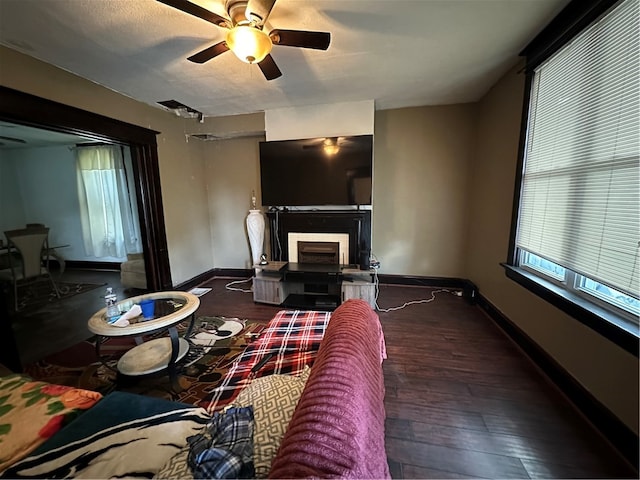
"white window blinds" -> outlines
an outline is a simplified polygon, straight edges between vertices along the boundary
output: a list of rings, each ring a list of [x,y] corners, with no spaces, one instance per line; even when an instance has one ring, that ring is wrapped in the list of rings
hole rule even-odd
[[[640,88],[639,0],[625,0],[536,69],[534,73],[520,207],[517,246],[605,284],[637,297],[639,292],[640,248]]]

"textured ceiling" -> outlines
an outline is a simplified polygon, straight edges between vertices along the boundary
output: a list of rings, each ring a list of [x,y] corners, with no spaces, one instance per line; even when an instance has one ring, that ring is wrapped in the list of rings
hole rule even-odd
[[[274,45],[272,55],[284,75],[277,80],[266,81],[258,67],[240,62],[230,51],[203,64],[188,62],[187,57],[224,39],[225,30],[153,0],[0,0],[0,44],[60,67],[128,96],[155,106],[157,101],[174,99],[209,116],[219,116],[255,112],[284,107],[366,100],[375,100],[376,109],[471,102],[480,99],[494,82],[517,62],[518,53],[568,1],[564,0],[314,0],[278,0],[265,28],[316,30],[331,32],[332,42],[327,52]],[[197,4],[226,17],[223,0],[194,0]]]
[[[14,124],[8,122],[0,121],[0,150],[18,149],[60,145],[71,145],[90,141],[87,139],[79,136]]]

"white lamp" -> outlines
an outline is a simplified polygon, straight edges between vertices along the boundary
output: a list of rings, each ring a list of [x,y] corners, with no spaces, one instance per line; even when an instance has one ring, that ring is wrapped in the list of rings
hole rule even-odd
[[[246,220],[247,231],[252,257],[252,266],[258,265],[260,261],[260,257],[263,252],[265,221],[261,211],[256,205],[256,199],[254,191],[252,191],[252,205]]]

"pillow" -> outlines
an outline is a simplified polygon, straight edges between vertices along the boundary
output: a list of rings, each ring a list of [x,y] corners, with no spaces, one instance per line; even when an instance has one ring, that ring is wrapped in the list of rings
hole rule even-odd
[[[242,390],[231,406],[240,407],[252,406],[254,414],[254,464],[256,478],[264,478],[268,475],[272,461],[276,454],[287,427],[310,374],[310,368],[306,366],[299,376],[285,375],[271,375],[254,379],[249,386]]]
[[[10,466],[26,456],[81,413],[95,405],[102,397],[101,393],[33,380],[25,375],[11,374],[0,378],[0,473]]]
[[[121,392],[112,392],[81,416],[51,438],[30,456],[9,468],[2,478],[113,478],[150,477],[161,469],[165,463],[187,444],[187,438],[200,432],[212,418],[204,409],[162,399]]]

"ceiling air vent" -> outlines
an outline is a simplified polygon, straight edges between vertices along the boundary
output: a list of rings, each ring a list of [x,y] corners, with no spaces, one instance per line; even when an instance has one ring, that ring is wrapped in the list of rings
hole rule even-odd
[[[191,137],[199,139],[205,141],[215,141],[233,139],[239,138],[258,137],[264,136],[265,132],[263,131],[239,131],[235,132],[227,132],[219,134],[207,133],[201,133],[187,134]]]
[[[196,138],[205,141],[211,141],[220,140],[221,138],[220,136],[204,133],[206,134],[189,134],[190,137]]]
[[[157,103],[176,114],[178,116],[184,118],[196,118],[202,122],[205,116],[202,113],[175,100],[158,101]]]

